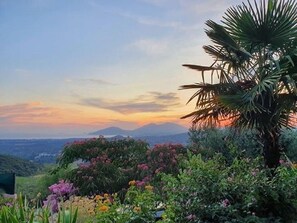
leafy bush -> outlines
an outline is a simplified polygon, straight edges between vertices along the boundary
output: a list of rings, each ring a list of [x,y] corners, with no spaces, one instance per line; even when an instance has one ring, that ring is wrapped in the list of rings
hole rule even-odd
[[[284,131],[280,138],[280,144],[283,149],[283,153],[284,151],[285,153],[292,162],[297,162],[297,149],[296,151],[297,145],[297,131],[295,130],[287,130],[285,131]]]
[[[144,222],[147,223],[151,223],[155,222],[155,216],[157,207],[159,203],[157,196],[154,192],[152,186],[147,185],[142,188],[137,188],[134,181],[129,182],[131,186],[127,192],[124,201],[122,202],[119,201],[116,196],[112,195],[113,196],[106,195],[103,197],[99,197],[98,201],[97,222],[102,222],[125,223],[140,223]]]
[[[80,194],[85,195],[98,194],[102,192],[112,193],[120,190],[128,185],[129,180],[134,179],[136,176],[137,165],[144,162],[148,148],[148,146],[145,142],[139,141],[129,138],[121,140],[107,140],[103,137],[81,141],[77,141],[71,144],[66,145],[59,159],[59,169],[64,168],[75,161],[79,161],[80,163],[77,168],[73,169],[70,176],[68,178],[79,190]]]
[[[166,212],[167,219],[166,222],[236,222],[291,222],[297,218],[297,173],[296,169],[281,167],[277,169],[274,177],[270,176],[270,172],[261,166],[259,160],[252,161],[249,159],[235,159],[229,167],[221,156],[217,156],[212,160],[204,161],[200,155],[194,155],[186,162],[177,178],[170,175],[163,175],[164,187],[168,200]]]
[[[161,193],[162,184],[159,173],[165,173],[175,175],[179,173],[179,162],[187,157],[187,149],[183,145],[179,144],[158,144],[151,149],[147,151],[146,156],[146,162],[138,164],[138,172],[140,180],[136,181],[136,185],[139,187],[143,187],[149,183],[153,184],[157,190]]]
[[[189,137],[190,141],[188,147],[191,152],[197,154],[201,154],[203,158],[208,159],[214,157],[217,153],[221,153],[230,164],[233,160],[239,156],[245,157],[256,158],[260,154],[262,147],[257,138],[256,134],[252,131],[244,130],[246,131],[238,132],[230,128],[225,128],[221,129],[215,128],[198,128],[192,127],[189,132]]]

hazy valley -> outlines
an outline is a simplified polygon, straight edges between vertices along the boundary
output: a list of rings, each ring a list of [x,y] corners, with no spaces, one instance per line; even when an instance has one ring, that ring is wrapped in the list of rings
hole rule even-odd
[[[13,156],[28,160],[39,163],[55,163],[57,157],[65,145],[69,143],[73,142],[77,140],[82,140],[85,138],[67,138],[63,139],[0,139],[0,154]],[[172,123],[166,123],[162,124],[149,124],[133,130],[126,130],[116,127],[112,127],[104,129],[99,130],[91,133],[86,137],[90,138],[91,137],[108,136],[111,140],[115,138],[121,138],[129,136],[130,137],[146,141],[152,148],[155,144],[168,143],[177,143],[185,145],[188,141],[188,135],[187,130],[185,127]]]

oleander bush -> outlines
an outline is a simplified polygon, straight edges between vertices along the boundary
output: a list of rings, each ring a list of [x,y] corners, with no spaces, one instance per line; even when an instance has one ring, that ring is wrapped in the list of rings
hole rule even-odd
[[[125,192],[129,181],[133,179],[139,184],[145,184],[151,182],[158,183],[157,175],[159,172],[177,174],[178,172],[178,164],[180,160],[186,157],[186,148],[179,144],[165,144],[155,145],[151,150],[148,146],[147,143],[129,138],[117,140],[110,140],[100,137],[100,138],[77,141],[71,144],[66,145],[58,161],[59,166],[56,170],[57,173],[75,162],[78,162],[77,167],[71,170],[67,178],[69,181],[73,182],[75,187],[79,188],[80,195],[91,195],[103,193]]]
[[[78,188],[81,195],[89,195],[101,193],[110,193],[117,192],[127,187],[129,180],[137,178],[137,165],[146,161],[146,153],[148,149],[147,143],[129,138],[121,140],[108,140],[100,136],[99,138],[89,139],[81,141],[77,141],[71,144],[66,145],[58,161],[59,166],[59,170],[67,167],[75,162],[79,162],[78,167],[71,170],[68,180],[74,183],[74,186]]]
[[[157,144],[151,149],[147,150],[145,163],[141,163],[137,165],[138,173],[138,179],[135,183],[139,186],[142,186],[146,184],[151,183],[159,189],[162,184],[159,173],[165,173],[175,175],[179,174],[179,165],[180,161],[181,161],[187,157],[187,149],[183,145],[179,144]]]

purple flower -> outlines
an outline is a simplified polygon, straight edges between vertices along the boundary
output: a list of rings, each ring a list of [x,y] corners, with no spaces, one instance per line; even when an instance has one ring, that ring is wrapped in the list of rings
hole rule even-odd
[[[185,217],[187,218],[185,219],[190,220],[195,220],[196,219],[196,215],[191,214]]]
[[[7,202],[6,204],[5,202],[5,206],[10,207],[14,206],[13,205],[11,202]]]
[[[139,164],[138,167],[138,169],[143,170],[148,170],[149,168],[147,164]]]
[[[66,196],[66,195],[68,196],[74,193],[76,190],[73,186],[73,184],[63,180],[60,180],[58,184],[54,184],[49,187],[49,190],[53,193],[51,194],[55,194],[59,196]]]
[[[230,201],[228,199],[224,199],[221,204],[221,206],[225,208],[229,206],[230,205]]]
[[[279,162],[280,164],[284,164],[286,162],[284,160],[280,159]]]
[[[139,187],[143,187],[145,184],[145,182],[143,181],[136,181],[136,186]]]
[[[57,195],[51,194],[51,196],[50,194],[44,202],[43,201],[43,206],[45,207],[49,207],[53,213],[54,213],[58,212],[59,208],[58,207],[58,199]]]
[[[49,207],[53,213],[58,212],[59,208],[58,207],[59,200],[62,200],[75,193],[76,192],[76,188],[74,188],[73,184],[63,180],[60,180],[59,183],[51,185],[49,188],[52,194],[51,193],[43,203],[45,207]]]
[[[251,173],[253,175],[251,176],[256,176],[259,171],[259,169],[253,169]]]

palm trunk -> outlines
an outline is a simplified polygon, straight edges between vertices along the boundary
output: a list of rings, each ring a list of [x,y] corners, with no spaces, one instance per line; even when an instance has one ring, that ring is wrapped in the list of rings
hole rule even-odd
[[[279,166],[280,156],[279,134],[279,132],[274,130],[274,131],[265,132],[261,137],[264,144],[263,148],[263,152],[265,164],[265,166],[269,168],[274,169]]]

